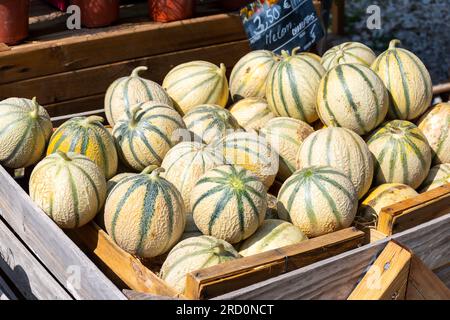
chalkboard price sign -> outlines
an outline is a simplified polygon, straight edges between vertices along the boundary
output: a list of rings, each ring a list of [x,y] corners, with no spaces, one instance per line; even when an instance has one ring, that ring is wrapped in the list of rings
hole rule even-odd
[[[317,16],[312,0],[258,0],[243,8],[240,14],[245,30],[250,41],[251,48],[255,50],[264,49],[279,53],[283,50],[289,51],[296,47],[300,47],[300,51],[306,51],[315,43],[323,37],[324,31]]]

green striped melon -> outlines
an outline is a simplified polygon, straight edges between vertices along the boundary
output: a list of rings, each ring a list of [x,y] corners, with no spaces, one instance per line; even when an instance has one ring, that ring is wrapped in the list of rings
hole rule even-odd
[[[431,149],[424,135],[413,123],[402,120],[394,120],[387,123],[373,133],[367,140],[367,144],[375,160],[374,184],[379,185],[385,183],[400,183],[408,185],[415,189],[424,181],[430,169],[431,161]]]
[[[298,55],[303,56],[307,56],[314,59],[315,60],[320,63],[321,63],[321,57],[318,55],[314,53],[308,52],[300,52],[302,53],[298,53]]]
[[[240,258],[239,253],[228,242],[208,236],[200,236],[186,239],[177,244],[170,252],[163,264],[160,273],[160,277],[180,294],[184,294],[186,285],[186,275],[194,271],[220,264],[224,262]]]
[[[9,168],[15,169],[27,167],[39,161],[45,154],[46,143],[50,137],[52,130],[52,124],[49,116],[46,110],[36,102],[36,97],[32,100],[21,98],[10,98],[0,102],[0,164]]]
[[[136,173],[131,173],[127,172],[125,173],[121,173],[116,175],[107,181],[107,196],[108,196],[116,185],[122,180],[129,177],[136,175]]]
[[[419,194],[414,189],[407,185],[398,183],[389,183],[387,184],[383,184],[371,190],[367,196],[362,202],[358,211],[358,221],[365,223],[370,223],[374,224],[377,220],[382,208],[386,207],[404,200],[412,198]]]
[[[317,96],[317,111],[320,119],[326,126],[343,127],[350,129],[361,135],[367,134],[382,123],[388,111],[389,100],[387,91],[381,79],[369,68],[363,65],[351,64],[340,64],[334,68],[330,69],[321,80]]]
[[[310,123],[312,123],[318,119],[316,108],[316,96],[320,81],[325,73],[325,70],[320,63],[312,57],[305,55],[297,55],[295,48],[291,55],[284,51],[282,60],[273,67],[268,77],[266,88],[266,97],[269,105],[273,113],[277,116],[281,116],[295,118]]]
[[[234,117],[228,110],[216,105],[200,105],[187,112],[183,118],[184,121],[188,130],[194,134],[194,139],[201,141],[207,144],[211,143],[214,140],[219,139],[225,136],[229,133],[242,129]]]
[[[359,200],[368,191],[371,185],[373,177],[374,165],[372,157],[366,144],[360,136],[349,129],[334,127],[319,130],[308,136],[302,145],[297,156],[297,169],[303,169],[312,166],[320,166],[327,165],[342,170],[351,180],[358,194]]]
[[[211,235],[215,237],[226,241],[232,244],[237,243],[247,238],[253,234],[262,223],[267,209],[267,195],[264,186],[254,174],[242,167],[230,165],[223,165],[215,168],[206,172],[197,182],[192,191],[191,198],[191,209],[195,223],[201,232],[206,235]]]
[[[284,181],[296,170],[296,157],[302,143],[308,136],[314,132],[313,128],[305,122],[296,119],[284,117],[278,117],[271,120],[261,129],[261,133],[264,135],[268,142],[278,153],[280,157],[280,164],[278,174],[279,180]]]
[[[91,160],[85,156],[71,152],[65,153],[61,151],[57,151],[56,153],[49,155],[36,165],[31,175],[29,183],[30,197],[56,224],[62,228],[77,228],[86,224],[91,221],[103,206],[106,196],[106,181],[103,173],[99,167]]]
[[[226,68],[223,63],[218,67],[211,63],[203,61],[192,61],[192,62],[180,64],[169,72],[166,76],[163,82],[163,87],[181,110],[185,113],[196,106],[204,104],[213,104],[225,107],[227,103],[229,94],[228,89],[228,82],[226,76]]]
[[[277,55],[270,51],[266,50],[256,50],[247,54],[239,60],[232,70],[230,78],[230,90],[232,99],[236,101],[247,98],[265,98],[265,88],[268,74],[272,68],[279,59]]]
[[[291,222],[302,230],[307,237],[315,237],[342,229],[350,226],[355,218],[358,206],[358,199],[357,192],[348,176],[341,171],[335,168],[327,166],[312,166],[295,172],[292,176],[283,183],[278,195],[278,214],[281,219]]]
[[[186,208],[188,209],[190,205],[190,199],[193,187],[200,177],[206,172],[222,164],[223,162],[220,156],[215,154],[214,150],[206,145],[198,142],[181,142],[169,151],[163,160],[161,167],[165,169],[164,178],[174,184],[180,192],[183,198]]]
[[[142,66],[134,69],[130,76],[120,78],[114,81],[109,87],[106,93],[105,100],[105,113],[109,124],[112,126],[125,114],[129,117],[131,117],[131,111],[133,106],[137,104],[149,101],[153,101],[172,106],[173,102],[162,87],[155,82],[143,78],[139,76],[139,73],[147,70],[149,68]]]
[[[73,152],[85,155],[92,160],[101,168],[107,179],[113,177],[117,171],[118,165],[118,158],[114,140],[111,134],[102,124],[104,118],[97,116],[91,116],[87,117],[76,117],[71,119],[60,126],[53,134],[48,145],[47,154],[52,154],[59,150],[66,152]]]
[[[239,253],[244,257],[279,248],[290,245],[297,244],[307,239],[307,238],[300,228],[286,221],[273,219],[266,219],[259,229],[249,238],[247,239],[241,244]]]
[[[357,42],[346,42],[339,45],[333,47],[324,53],[321,62],[326,70],[330,70],[338,65],[343,64],[351,63],[352,64],[360,64],[369,67],[375,61],[376,57],[375,53],[371,49],[365,45],[361,43]]]
[[[421,117],[417,123],[418,127],[426,137],[432,149],[433,155],[433,163],[437,164],[444,163],[450,163],[450,103],[439,103],[431,108],[428,112]]]
[[[390,94],[390,105],[388,115],[391,119],[411,120],[416,118],[426,111],[430,105],[432,100],[432,84],[430,76],[425,66],[418,57],[409,51],[401,48],[396,48],[400,41],[398,40],[392,40],[387,51],[378,56],[371,67],[381,78]]]
[[[125,251],[143,258],[150,258],[158,256],[170,250],[180,238],[184,230],[186,221],[184,204],[181,195],[175,186],[160,176],[160,170],[151,166],[141,173],[121,180],[113,189],[106,200],[104,218],[106,230],[113,240]]]
[[[181,130],[185,129],[185,125],[182,118],[174,109],[167,105],[153,102],[147,102],[136,105],[131,114],[131,118],[125,116],[118,121],[113,130],[113,135],[116,141],[119,155],[123,162],[136,171],[141,171],[150,165],[161,165],[163,159],[166,154],[174,145],[178,143],[181,137]]]
[[[420,188],[421,188],[420,192],[422,193],[450,183],[450,163],[446,163],[444,164],[439,164],[432,167],[427,177],[423,183]]]
[[[260,130],[262,126],[275,117],[275,116],[271,111],[266,101],[262,98],[247,98],[241,100],[236,103],[231,107],[230,111],[237,121],[244,129],[248,131],[255,130]]]
[[[279,157],[274,148],[270,146],[265,138],[254,132],[236,132],[228,135],[222,139],[214,143],[213,147],[217,153],[223,157],[225,163],[240,166],[253,172],[264,184],[268,188],[272,185],[274,181],[279,168]]]
[[[180,241],[182,241],[188,238],[196,237],[204,235],[202,233],[195,224],[192,214],[186,214],[186,225],[183,233],[180,239]]]

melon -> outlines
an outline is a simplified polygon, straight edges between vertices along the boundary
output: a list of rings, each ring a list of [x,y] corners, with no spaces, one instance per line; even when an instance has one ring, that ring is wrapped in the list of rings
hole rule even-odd
[[[320,63],[310,56],[296,54],[296,49],[294,49],[291,56],[284,50],[281,61],[276,64],[272,69],[268,77],[266,88],[266,97],[269,105],[273,113],[277,116],[281,116],[295,118],[310,123],[312,123],[318,119],[316,108],[316,98],[319,85],[321,79],[325,73],[325,70]]]
[[[387,91],[381,79],[369,68],[362,65],[352,64],[341,64],[329,70],[321,81],[318,91],[317,98],[317,111],[320,119],[326,126],[343,127],[350,129],[361,135],[365,135],[381,124],[385,118],[388,111],[389,100]]]
[[[371,49],[365,45],[361,43],[357,42],[346,42],[339,45],[333,47],[325,52],[322,58],[321,62],[325,69],[329,70],[341,64],[347,64],[347,63],[364,65],[369,68],[376,58],[375,54]]]
[[[216,155],[213,149],[204,144],[197,142],[182,142],[170,149],[162,163],[161,167],[165,169],[163,177],[175,185],[182,195],[186,209],[189,210],[190,204],[190,199],[193,187],[200,177],[207,171],[223,164],[222,158],[218,155]]]
[[[223,157],[225,163],[235,165],[241,166],[253,172],[264,184],[268,188],[272,185],[274,181],[279,168],[279,157],[275,150],[270,146],[265,138],[254,132],[236,132],[230,134],[213,144],[216,153]]]
[[[241,244],[239,253],[244,257],[290,245],[297,244],[307,239],[307,238],[300,228],[286,221],[273,219],[266,219],[259,229],[249,238],[247,239]]]
[[[49,155],[36,165],[31,174],[29,183],[30,197],[59,227],[68,229],[81,227],[91,221],[103,206],[106,196],[106,181],[103,173],[99,167],[91,160],[85,156],[76,153],[57,151],[56,153]]]
[[[106,200],[104,218],[106,230],[113,240],[125,251],[143,258],[150,258],[158,256],[170,250],[179,240],[184,230],[186,221],[184,204],[181,195],[174,185],[160,176],[160,168],[154,170],[154,166],[149,166],[143,172],[121,180],[113,189]]]
[[[380,76],[390,94],[390,105],[388,115],[391,119],[410,120],[415,119],[425,112],[430,105],[432,100],[432,84],[430,76],[425,66],[420,59],[408,50],[396,47],[400,44],[400,40],[391,40],[388,50],[379,55],[373,63],[371,68]]]
[[[194,139],[209,144],[214,140],[219,139],[225,136],[229,133],[238,130],[242,130],[238,122],[228,110],[216,105],[200,105],[187,112],[183,118],[184,121],[188,130],[194,134]]]
[[[387,123],[372,134],[367,140],[367,144],[374,158],[375,162],[374,183],[378,185],[385,183],[400,183],[408,185],[415,189],[424,181],[430,169],[431,161],[431,149],[426,138],[423,134],[413,123],[402,120],[394,120]]]
[[[178,292],[182,295],[185,291],[186,285],[186,275],[194,271],[220,264],[224,262],[240,258],[239,253],[228,242],[208,236],[200,236],[186,239],[177,244],[169,253],[161,268],[160,277]]]
[[[227,165],[223,165],[207,171],[197,182],[192,191],[191,198],[191,210],[195,223],[201,232],[206,235],[210,235],[228,242],[232,244],[237,243],[247,238],[253,234],[262,223],[267,209],[267,196],[264,185],[253,173],[239,166]]]
[[[60,126],[53,134],[48,145],[47,154],[54,153],[59,150],[66,152],[73,152],[85,155],[96,163],[102,170],[107,180],[116,174],[118,166],[118,158],[114,140],[111,134],[102,124],[104,118],[97,116],[91,116],[87,117],[76,117],[71,119]]]
[[[188,238],[196,237],[204,235],[202,233],[195,224],[192,214],[186,214],[186,225],[183,233],[180,239],[180,241],[182,241]]]
[[[114,126],[117,121],[125,114],[129,117],[131,117],[131,111],[133,106],[140,103],[151,101],[158,102],[172,106],[173,102],[161,86],[155,82],[143,78],[138,75],[142,72],[148,70],[148,68],[144,66],[134,68],[130,76],[122,77],[114,81],[107,90],[104,104],[106,117],[110,125]]]
[[[433,164],[450,163],[450,103],[439,103],[432,108],[420,118],[417,124],[419,129],[420,129],[427,139],[432,149],[433,160]]]
[[[136,173],[131,173],[125,172],[127,173],[121,173],[116,175],[107,181],[107,196],[108,196],[116,185],[122,180],[129,177],[136,175]]]
[[[153,102],[148,102],[139,104],[133,108],[130,119],[126,116],[120,119],[114,127],[113,133],[118,149],[119,156],[126,165],[137,171],[141,171],[150,165],[161,165],[163,158],[170,149],[180,141],[182,130],[185,130],[185,125],[182,118],[174,109],[167,105]]]
[[[321,57],[318,55],[314,53],[310,52],[300,52],[302,53],[298,53],[298,55],[303,56],[307,56],[317,61],[317,62],[321,63]]]
[[[32,100],[21,98],[10,98],[0,102],[0,164],[9,168],[15,169],[27,167],[39,161],[45,154],[46,143],[50,137],[52,130],[52,124],[49,116],[46,110],[36,102],[36,97]]]
[[[431,168],[429,173],[427,177],[423,183],[420,188],[420,193],[425,192],[436,188],[450,183],[450,163],[436,165]]]
[[[242,126],[246,131],[259,130],[271,119],[273,119],[275,116],[271,111],[266,101],[262,98],[247,98],[241,100],[233,105],[230,110],[231,113],[235,118],[241,127]]]
[[[276,150],[280,157],[280,164],[278,174],[278,179],[282,181],[286,180],[296,169],[296,157],[302,143],[308,136],[314,132],[313,128],[305,122],[296,119],[284,117],[278,117],[269,121],[261,130],[261,132],[265,137],[270,145]]]
[[[256,50],[247,54],[239,60],[232,70],[230,78],[230,90],[232,99],[236,101],[247,98],[265,98],[265,88],[268,74],[272,68],[279,59],[277,55],[270,51],[266,50]]]
[[[268,205],[267,210],[265,216],[265,220],[270,219],[278,219],[277,206],[277,201],[278,203],[277,197],[269,193],[267,195],[267,199]]]
[[[358,211],[358,221],[366,223],[372,223],[376,222],[380,213],[382,208],[386,207],[404,200],[412,198],[419,194],[414,189],[407,185],[398,183],[389,183],[387,184],[383,184],[371,190],[367,196],[362,202]]]
[[[308,136],[301,146],[297,158],[297,169],[302,169],[311,166],[330,166],[341,170],[349,177],[357,191],[359,200],[368,191],[372,183],[374,167],[372,156],[366,144],[362,138],[354,132],[348,129],[336,127],[331,127],[319,130]]]
[[[166,76],[163,82],[163,87],[174,101],[177,106],[184,113],[199,105],[206,104],[213,104],[225,107],[227,103],[229,94],[228,89],[228,82],[226,76],[226,68],[224,64],[220,64],[220,67],[208,62],[202,61],[194,61],[181,64],[171,70]]]
[[[327,166],[314,166],[296,171],[292,176],[283,183],[278,195],[278,214],[281,220],[289,221],[300,228],[307,237],[315,237],[349,227],[352,223],[355,217],[358,206],[358,199],[357,192],[352,182],[343,171]]]

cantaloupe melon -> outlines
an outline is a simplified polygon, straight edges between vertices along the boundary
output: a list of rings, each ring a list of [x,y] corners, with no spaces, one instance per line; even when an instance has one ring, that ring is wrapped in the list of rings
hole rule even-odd
[[[46,144],[51,135],[52,127],[50,118],[46,110],[38,104],[35,98],[32,100],[21,98],[10,98],[0,102],[0,164],[9,168],[15,169],[27,167],[39,161],[45,154]]]
[[[358,208],[358,200],[357,193],[350,179],[340,170],[327,166],[312,166],[295,172],[290,178],[285,181],[280,190],[278,196],[278,214],[281,219],[291,222],[298,227],[309,237],[315,237],[342,229],[350,226],[354,219]]]
[[[270,51],[266,50],[256,50],[247,54],[238,61],[231,72],[230,81],[230,90],[232,99],[236,101],[247,98],[265,98],[265,87],[268,74],[274,65],[279,59],[277,55]]]
[[[317,111],[320,119],[326,126],[343,127],[350,129],[361,135],[367,134],[382,123],[388,111],[389,100],[387,91],[381,79],[369,68],[363,65],[351,64],[341,64],[329,70],[321,81],[318,91],[317,98]]]
[[[106,230],[111,237],[121,248],[130,253],[145,258],[150,258],[163,254],[172,248],[180,238],[185,228],[186,214],[181,195],[175,186],[160,176],[160,170],[151,166],[139,174],[123,179],[113,188],[106,201],[104,217]],[[151,173],[147,172],[153,169]]]
[[[170,106],[159,103],[147,102],[138,105],[134,107],[130,119],[126,116],[120,119],[114,127],[113,133],[118,149],[119,155],[123,162],[136,171],[141,171],[149,165],[161,165],[163,159],[169,149],[179,142],[182,136],[181,130],[185,129],[185,125],[180,115]]]
[[[103,173],[99,167],[91,160],[85,156],[71,152],[65,153],[61,151],[57,151],[56,153],[49,155],[36,165],[31,175],[29,183],[30,197],[56,224],[62,228],[77,228],[83,226],[93,219],[103,205],[106,197],[106,181]]]
[[[430,106],[432,98],[432,84],[430,76],[425,66],[418,57],[408,50],[396,47],[400,44],[400,40],[392,40],[387,51],[383,52],[373,63],[371,67],[381,78],[390,94],[390,104],[388,116],[392,119],[411,120],[420,116]]]
[[[186,223],[184,231],[180,239],[180,241],[182,241],[188,238],[197,237],[204,235],[202,233],[195,224],[192,214],[186,214]]]
[[[437,164],[444,163],[450,163],[450,103],[439,103],[432,108],[425,114],[421,117],[417,123],[418,127],[426,137],[432,149],[433,155],[433,163]]]
[[[450,163],[444,163],[446,164],[441,164],[433,166],[430,170],[429,174],[423,183],[420,187],[420,192],[422,193],[450,183]]]
[[[316,165],[327,165],[341,170],[349,177],[357,191],[359,200],[368,191],[372,183],[374,167],[372,156],[366,144],[362,138],[354,132],[348,129],[335,127],[330,127],[319,130],[308,136],[303,143],[297,155],[297,169],[301,169]]]
[[[240,258],[239,253],[227,242],[208,236],[201,236],[199,237],[192,237],[184,240],[177,244],[170,252],[163,264],[160,273],[160,277],[167,283],[181,294],[184,293],[186,285],[186,275],[191,272],[232,260]]]
[[[251,236],[263,222],[267,207],[267,197],[264,185],[253,173],[239,166],[227,165],[223,165],[215,168],[206,172],[197,182],[192,191],[191,198],[191,211],[193,215],[195,223],[201,232],[206,235],[210,235],[228,242],[232,244],[237,243]]]
[[[365,45],[361,43],[357,42],[346,42],[339,45],[333,47],[325,52],[322,58],[321,62],[325,69],[329,70],[337,66],[337,65],[350,63],[353,64],[360,64],[369,67],[375,61],[376,57],[375,53],[371,49]]]
[[[109,87],[106,93],[105,100],[105,113],[109,124],[112,126],[125,114],[129,117],[131,117],[131,111],[133,106],[140,103],[151,101],[158,102],[172,106],[173,102],[161,86],[153,81],[145,79],[139,76],[140,73],[147,70],[147,67],[142,66],[134,69],[130,76],[122,77],[114,81]]]
[[[233,105],[230,110],[231,113],[242,127],[247,131],[258,130],[271,119],[273,119],[275,116],[271,111],[266,101],[262,98],[247,98],[241,100]]]
[[[411,122],[400,120],[393,120],[382,126],[367,138],[367,144],[374,157],[375,163],[374,182],[376,186],[385,183],[400,183],[408,185],[415,189],[424,181],[430,169],[431,161],[431,149],[426,138],[420,130]]]
[[[47,155],[60,150],[64,152],[73,152],[85,155],[92,160],[101,168],[107,179],[113,177],[117,171],[118,163],[118,158],[114,140],[111,134],[102,124],[104,118],[97,116],[91,116],[87,117],[75,117],[64,123],[54,132],[50,140],[47,151]]]
[[[299,243],[308,239],[301,230],[301,229],[286,221],[273,219],[266,219],[259,229],[249,238],[247,239],[240,245],[239,252],[244,257],[275,249],[282,247]]]
[[[229,94],[228,89],[228,81],[226,77],[226,66],[222,64],[218,67],[210,62],[202,61],[194,61],[181,64],[171,70],[164,79],[163,83],[163,87],[174,101],[177,106],[184,114],[196,106],[204,104],[214,104],[225,107],[227,103]]]

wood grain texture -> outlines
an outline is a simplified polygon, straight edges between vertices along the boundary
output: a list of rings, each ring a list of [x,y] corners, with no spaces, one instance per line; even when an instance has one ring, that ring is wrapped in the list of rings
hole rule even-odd
[[[53,104],[49,104],[44,106],[47,111],[51,117],[55,117],[68,116],[77,113],[86,112],[100,109],[104,109],[104,99],[105,93],[96,95],[90,96],[69,100]]]
[[[413,198],[402,201],[382,209],[379,215],[377,227],[378,231],[387,235],[391,235],[405,230],[431,220],[447,213],[450,211],[450,184],[445,185],[421,194]]]
[[[284,247],[254,255],[231,261],[218,265],[193,272],[187,275],[185,295],[190,299],[208,299],[264,280],[302,267],[355,248],[363,244],[365,236],[364,233],[354,228],[348,228],[339,231],[305,241],[298,244]]]
[[[150,301],[157,300],[180,300],[180,299],[173,297],[171,297],[156,295],[146,293],[138,292],[137,291],[124,289],[123,292],[128,299],[131,300],[152,300]]]
[[[26,300],[71,300],[72,298],[68,292],[63,288],[20,241],[8,228],[0,219],[0,268],[7,277],[12,280],[15,286]]]
[[[433,271],[446,286],[450,289],[450,261],[449,264],[445,265],[433,270]]]
[[[404,300],[407,285],[412,253],[390,240],[386,246],[350,295],[347,300]]]
[[[33,203],[29,197],[10,176],[1,165],[0,168],[0,214],[8,224],[52,274],[70,293],[76,299],[125,299],[124,295],[110,281],[64,233],[48,216]]]
[[[149,66],[149,71],[143,72],[142,76],[157,82],[161,83],[167,73],[175,66],[192,60],[194,56],[196,60],[205,60],[217,64],[224,63],[230,72],[235,63],[246,53],[250,51],[248,41],[244,40],[188,50],[131,60],[124,61],[87,68],[36,78],[21,81],[8,84],[0,85],[0,99],[13,96],[18,96],[31,99],[36,96],[38,102],[42,105],[52,104],[64,101],[82,98],[89,96],[104,94],[111,83],[119,77],[128,76],[135,67],[142,66]]]
[[[378,255],[384,248],[388,242],[392,239],[407,247],[417,255],[430,269],[435,269],[446,264],[450,261],[450,213],[443,216],[387,238],[305,267],[218,297],[214,299],[240,299],[244,300],[261,299],[338,299],[343,300],[347,298]]]
[[[17,298],[16,296],[6,282],[2,277],[0,274],[0,301],[3,300],[17,300]]]

